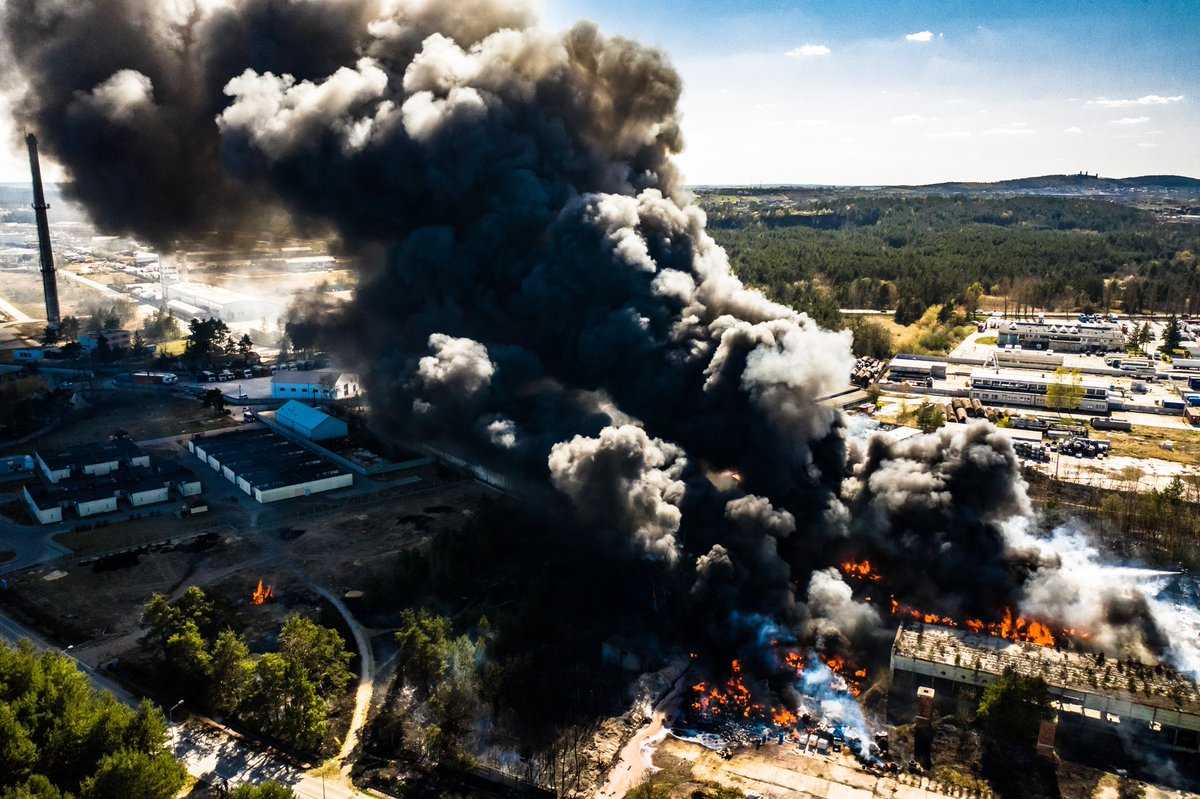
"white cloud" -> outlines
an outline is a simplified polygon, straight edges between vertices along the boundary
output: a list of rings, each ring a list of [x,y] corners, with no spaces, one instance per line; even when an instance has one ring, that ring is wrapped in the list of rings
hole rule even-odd
[[[1032,135],[1036,132],[1027,126],[1027,123],[1021,122],[1014,122],[1003,126],[989,129],[984,131],[984,135],[991,136],[1021,136]]]
[[[1153,106],[1174,104],[1184,100],[1184,95],[1166,96],[1153,94],[1141,96],[1135,99],[1114,99],[1099,97],[1091,100],[1086,104],[1107,108],[1121,108],[1139,106]]]
[[[799,119],[794,121],[797,128],[819,128],[829,126],[829,119]]]
[[[908,42],[921,43],[929,43],[933,38],[934,34],[928,30],[908,34],[904,37]]]
[[[1119,126],[1132,126],[1144,124],[1150,120],[1150,118],[1145,116],[1141,116],[1139,117],[1123,117],[1115,120],[1111,120],[1109,124]]]
[[[973,135],[970,131],[960,130],[949,130],[945,131],[937,131],[928,133],[927,137],[931,139],[962,139],[969,138]]]
[[[1158,146],[1155,142],[1147,141],[1143,141],[1138,143],[1137,147],[1147,149],[1154,148]]]
[[[1063,130],[1063,134],[1078,135],[1084,132],[1080,127],[1076,126],[1072,126]]]
[[[893,126],[910,126],[938,121],[938,117],[928,117],[915,113],[906,114],[892,117],[890,121]]]
[[[785,55],[792,58],[822,57],[831,54],[831,49],[823,44],[810,44],[804,44],[787,52]]]

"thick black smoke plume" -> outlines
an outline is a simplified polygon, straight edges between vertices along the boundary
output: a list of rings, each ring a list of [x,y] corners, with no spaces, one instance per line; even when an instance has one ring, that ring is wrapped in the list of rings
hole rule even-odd
[[[856,599],[833,566],[842,557],[869,555],[892,571],[901,597],[987,618],[1022,598],[1031,573],[1047,591],[1057,567],[1034,547],[1014,547],[1005,525],[1031,514],[1009,443],[984,426],[893,447],[881,440],[850,454],[840,416],[817,399],[846,384],[851,363],[848,333],[833,333],[739,282],[680,180],[671,158],[680,151],[679,78],[662,53],[581,24],[560,35],[538,28],[526,7],[491,0],[176,0],[9,0],[2,11],[9,56],[22,80],[14,104],[20,127],[32,128],[73,179],[71,190],[101,227],[169,246],[193,237],[260,226],[274,214],[331,231],[366,255],[354,301],[342,306],[315,299],[298,305],[292,335],[337,351],[363,373],[378,423],[397,434],[469,439],[478,454],[541,476],[575,505],[584,524],[600,528],[633,553],[659,560],[689,586],[704,653],[724,657],[758,646],[765,628],[837,649],[871,634],[879,615]],[[741,487],[722,492],[704,474],[736,470]]]

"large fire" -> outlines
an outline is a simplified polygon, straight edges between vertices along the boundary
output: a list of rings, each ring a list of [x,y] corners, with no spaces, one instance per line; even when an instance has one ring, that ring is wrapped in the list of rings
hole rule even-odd
[[[263,605],[274,598],[273,586],[268,585],[264,585],[263,580],[260,578],[254,591],[252,592],[251,601],[254,606]]]
[[[988,622],[978,619],[967,619],[961,622],[951,617],[926,613],[891,598],[891,611],[894,616],[910,618],[927,623],[964,628],[974,633],[980,633],[1015,642],[1031,643],[1047,647],[1055,647],[1058,642],[1056,636],[1049,626],[1041,622],[1020,616],[1015,616],[1011,608],[1006,608],[1000,621],[996,622]],[[1078,632],[1070,629],[1060,631],[1067,636],[1086,637]]]
[[[722,686],[712,685],[702,681],[692,686],[692,691],[697,695],[691,707],[704,718],[731,716],[749,719],[762,714],[764,707],[753,702],[751,693],[745,684],[740,661],[736,659],[731,662],[730,676]]]
[[[799,721],[797,714],[787,707],[768,707],[753,700],[751,691],[745,684],[742,664],[736,659],[730,663],[730,677],[720,684],[701,681],[690,686],[693,696],[691,708],[701,720],[710,721],[724,719],[768,721],[779,729],[793,729]],[[849,668],[841,657],[820,655],[822,662],[842,680],[845,692],[855,697],[860,696],[867,676],[867,669]],[[806,657],[801,651],[789,649],[783,653],[783,662],[799,679],[807,670]]]
[[[846,575],[873,582],[880,582],[882,579],[882,574],[876,569],[872,565],[868,559],[861,561],[846,561],[840,565],[841,571]]]
[[[901,602],[892,597],[890,601],[892,616],[910,619],[924,623],[966,629],[974,633],[980,633],[1016,642],[1026,642],[1048,647],[1056,646],[1058,642],[1055,632],[1045,623],[1013,614],[1012,608],[1006,608],[1000,621],[989,622],[978,619],[959,620],[951,616],[927,612]],[[882,573],[867,560],[848,560],[839,566],[843,574],[864,581],[878,583],[884,580]],[[1060,634],[1070,637],[1086,638],[1087,634],[1071,629],[1061,629]]]

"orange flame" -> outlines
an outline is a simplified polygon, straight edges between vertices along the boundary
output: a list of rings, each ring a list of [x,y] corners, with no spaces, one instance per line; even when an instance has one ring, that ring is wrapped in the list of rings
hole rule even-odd
[[[836,655],[829,656],[821,655],[821,659],[832,672],[840,676],[846,685],[846,689],[852,696],[857,697],[862,694],[864,686],[868,673],[865,668],[859,668],[851,669],[843,657]]]
[[[787,728],[795,726],[798,720],[796,714],[785,708],[778,708],[772,710],[771,716],[772,722],[775,726]]]
[[[879,582],[883,579],[882,574],[877,571],[872,565],[868,559],[861,561],[847,561],[840,564],[841,571],[848,576],[872,582]]]
[[[955,618],[924,612],[891,598],[892,615],[932,624],[937,624],[950,627],[962,627],[973,633],[984,634],[1011,641],[1031,643],[1046,647],[1054,647],[1057,642],[1056,636],[1049,626],[1039,621],[1019,616],[1015,616],[1011,608],[1006,608],[1001,620],[997,622],[988,622],[978,619],[966,619],[960,624]],[[1063,634],[1081,637],[1087,636],[1072,630],[1063,630]]]
[[[251,601],[254,606],[263,605],[274,598],[273,586],[265,585],[260,577],[256,589],[252,592]]]
[[[707,682],[702,681],[692,686],[692,690],[696,695],[691,708],[703,716],[711,718],[727,714],[748,719],[762,714],[764,709],[762,705],[753,702],[751,692],[744,682],[740,660],[731,661],[730,676],[722,686],[709,686]]]

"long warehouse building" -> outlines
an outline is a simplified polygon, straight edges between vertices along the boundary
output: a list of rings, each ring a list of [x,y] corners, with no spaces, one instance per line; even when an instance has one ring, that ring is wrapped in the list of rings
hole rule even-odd
[[[907,622],[898,629],[891,653],[891,701],[906,705],[921,690],[927,697],[932,689],[934,705],[951,713],[961,700],[976,704],[984,688],[1008,670],[1046,681],[1058,730],[1075,734],[1095,734],[1137,741],[1140,745],[1164,752],[1200,753],[1200,690],[1195,682],[1167,666],[1150,667],[1101,657],[1088,653],[1022,643],[948,627]]]
[[[1062,410],[1075,410],[1098,413],[1106,413],[1110,410],[1108,398],[1108,386],[1100,382],[1084,379],[1077,374],[1048,376],[1031,374],[1027,371],[1006,370],[981,368],[972,371],[970,381],[970,397],[986,405],[1011,405],[1055,409],[1062,403]]]
[[[1020,347],[1024,349],[1049,350],[1060,352],[1110,352],[1123,350],[1127,341],[1119,325],[1111,323],[1045,322],[1030,322],[1003,320],[997,326],[998,344],[1002,347]]]
[[[325,460],[315,453],[288,440],[268,429],[254,429],[194,438],[187,442],[188,449],[199,459],[257,501],[264,504],[353,486],[353,474]]]

